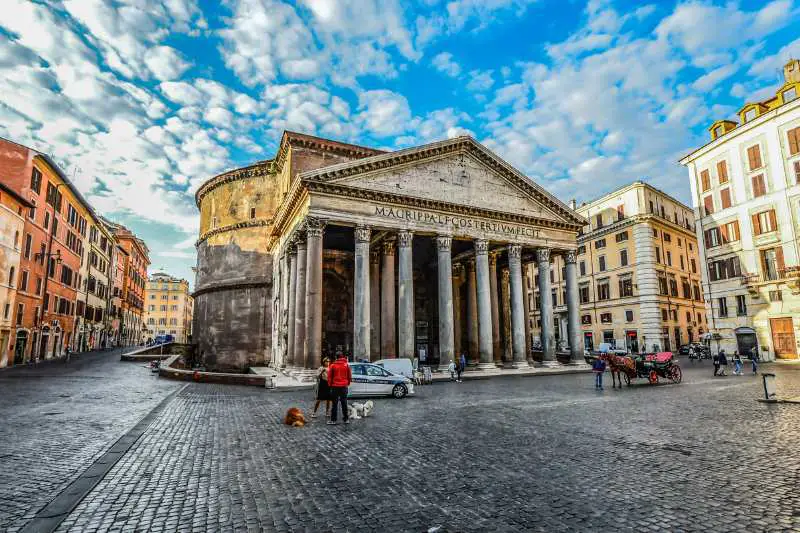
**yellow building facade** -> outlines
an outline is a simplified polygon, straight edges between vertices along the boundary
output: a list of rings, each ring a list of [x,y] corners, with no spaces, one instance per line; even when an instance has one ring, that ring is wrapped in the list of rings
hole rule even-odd
[[[177,343],[188,343],[192,332],[193,300],[189,293],[189,286],[188,281],[170,276],[165,273],[154,273],[147,281],[145,293],[145,324],[148,336],[152,338],[165,335],[172,335]]]

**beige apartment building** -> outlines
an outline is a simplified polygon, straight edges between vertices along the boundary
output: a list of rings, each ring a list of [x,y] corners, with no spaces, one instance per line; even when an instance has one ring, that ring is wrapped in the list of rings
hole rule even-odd
[[[145,293],[145,322],[148,336],[152,338],[161,335],[172,335],[177,343],[187,343],[190,337],[193,312],[193,299],[189,294],[189,286],[188,281],[174,277],[162,272],[151,275],[147,282]]]
[[[721,348],[748,353],[757,344],[763,360],[798,358],[800,351],[800,274],[798,244],[800,231],[800,62],[791,59],[784,67],[784,84],[767,100],[746,103],[738,113],[738,121],[720,120],[710,126],[711,141],[679,161],[688,168],[694,208],[698,216],[697,236],[704,244],[701,255],[703,281],[710,305],[708,313],[711,330],[719,335]]]
[[[591,350],[606,342],[631,351],[672,351],[689,342],[698,342],[702,334],[708,331],[702,297],[698,250],[692,210],[671,196],[643,182],[635,182],[576,208],[576,212],[590,221],[578,238],[578,277],[581,327],[585,348]],[[561,348],[565,348],[567,335],[566,293],[563,258],[557,258],[551,271],[552,299],[554,303],[556,336]],[[535,320],[534,329],[538,329],[539,323],[536,307],[538,288],[530,267],[527,278],[531,310]]]

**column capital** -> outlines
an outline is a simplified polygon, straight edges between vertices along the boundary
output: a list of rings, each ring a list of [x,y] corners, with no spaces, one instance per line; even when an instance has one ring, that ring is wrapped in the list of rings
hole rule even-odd
[[[323,219],[315,217],[307,217],[305,221],[305,229],[308,237],[313,238],[321,238],[323,234],[324,229],[327,224],[327,221]]]
[[[406,230],[402,230],[397,233],[397,243],[398,247],[402,248],[406,248],[412,245],[413,236],[413,232]]]
[[[382,243],[383,247],[382,248],[383,254],[389,256],[395,256],[396,241],[393,239],[385,239]]]
[[[297,240],[295,242],[293,247],[295,251],[295,253],[299,252],[301,249],[304,250],[307,248],[307,240],[298,236]]]
[[[475,255],[486,255],[488,252],[488,241],[484,239],[478,239],[474,241]]]
[[[372,249],[370,252],[370,262],[372,265],[376,265],[380,264],[381,254],[379,249]]]
[[[460,277],[461,274],[464,269],[464,265],[461,263],[453,263],[452,266],[453,275],[456,277]]]
[[[286,246],[286,254],[289,255],[296,255],[297,251],[295,243],[291,241],[289,241]]]
[[[496,267],[497,261],[500,254],[500,251],[496,250],[489,252],[489,262],[490,266]]]
[[[536,251],[536,257],[537,263],[548,263],[550,260],[550,256],[551,250],[548,248],[538,248]]]
[[[508,251],[509,259],[521,260],[522,252],[522,246],[518,244],[511,244],[507,246]]]
[[[355,241],[361,243],[369,243],[371,235],[371,227],[366,225],[357,225],[354,231]]]
[[[576,263],[577,257],[577,252],[574,250],[569,250],[563,254],[563,257],[566,264],[572,264]]]
[[[450,251],[452,243],[452,236],[448,235],[437,235],[436,239],[437,247],[437,251]]]

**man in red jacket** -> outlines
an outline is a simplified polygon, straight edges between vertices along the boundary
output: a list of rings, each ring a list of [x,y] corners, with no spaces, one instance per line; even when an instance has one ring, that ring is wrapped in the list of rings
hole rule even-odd
[[[352,380],[352,373],[346,357],[341,353],[339,353],[336,360],[330,366],[328,370],[328,381],[333,402],[331,417],[327,424],[333,425],[337,424],[338,410],[339,403],[341,404],[344,423],[349,425],[349,420],[347,402],[348,388]]]

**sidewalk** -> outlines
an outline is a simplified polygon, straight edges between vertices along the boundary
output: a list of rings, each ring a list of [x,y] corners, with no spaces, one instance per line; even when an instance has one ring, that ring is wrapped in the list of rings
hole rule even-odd
[[[501,368],[486,370],[469,369],[462,374],[462,381],[479,380],[496,378],[524,376],[528,377],[583,373],[591,372],[590,365],[561,365],[557,367],[532,367],[521,369]],[[271,376],[276,386],[269,390],[278,391],[306,390],[315,388],[315,381],[302,381],[303,376],[291,375],[287,372],[268,367],[250,367],[250,372],[258,375]],[[448,372],[434,372],[432,376],[433,383],[452,382]]]

